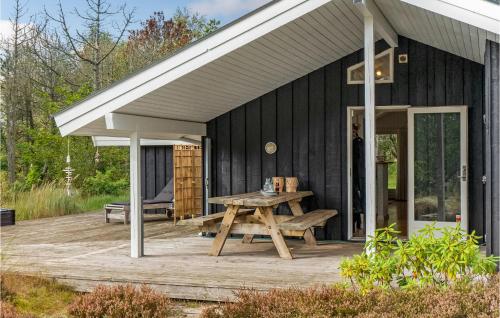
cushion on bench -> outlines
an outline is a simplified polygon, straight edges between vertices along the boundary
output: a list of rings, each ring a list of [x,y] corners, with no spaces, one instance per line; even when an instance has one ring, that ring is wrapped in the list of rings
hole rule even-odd
[[[171,178],[170,180],[166,185],[155,198],[143,200],[143,204],[156,204],[169,203],[173,203],[174,199],[173,192],[173,182]],[[114,202],[110,204],[112,205],[116,205],[129,206],[131,202]]]

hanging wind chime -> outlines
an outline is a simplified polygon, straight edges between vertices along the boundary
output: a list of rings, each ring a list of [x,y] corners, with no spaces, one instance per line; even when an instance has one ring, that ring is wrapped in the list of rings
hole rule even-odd
[[[97,147],[96,146],[96,150],[94,158],[96,164],[99,164],[100,160],[99,148]]]
[[[74,169],[71,166],[71,161],[69,149],[69,138],[68,136],[67,143],[67,155],[66,160],[67,166],[62,170],[66,174],[65,178],[66,184],[65,182],[66,188],[66,192],[67,196],[71,196],[72,192],[72,187],[73,173]]]

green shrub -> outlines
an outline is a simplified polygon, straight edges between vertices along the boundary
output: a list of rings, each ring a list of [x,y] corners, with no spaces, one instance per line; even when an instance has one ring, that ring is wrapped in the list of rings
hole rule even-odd
[[[128,185],[128,181],[124,178],[116,178],[115,175],[114,169],[108,169],[103,173],[98,170],[94,177],[87,177],[83,183],[83,190],[86,194],[91,195],[101,195],[105,194],[112,195],[117,195],[123,193],[127,189]]]
[[[124,202],[129,200],[129,192],[116,195],[109,195],[105,194],[103,195],[81,196],[77,197],[77,205],[81,211],[93,211],[97,210],[102,209],[104,205],[114,202]]]
[[[154,318],[173,317],[176,313],[172,302],[167,296],[153,290],[147,286],[143,286],[136,288],[131,285],[119,285],[114,287],[110,287],[101,285],[97,287],[90,293],[78,297],[73,304],[71,304],[68,311],[71,316],[82,318],[105,317],[114,318],[143,317]]]
[[[397,318],[401,317],[412,318],[492,317],[499,317],[500,311],[499,275],[495,275],[491,280],[447,287],[437,286],[431,286],[408,289],[385,290],[380,288],[370,290],[365,293],[344,286],[318,287],[303,289],[292,288],[286,289],[275,289],[268,292],[247,291],[239,292],[235,303],[223,303],[204,309],[201,318],[324,318],[329,317]]]
[[[433,224],[421,229],[417,235],[411,236],[409,240],[405,242],[397,238],[398,231],[394,230],[394,223],[389,227],[377,230],[375,236],[370,238],[365,245],[365,252],[350,259],[343,260],[340,267],[342,275],[350,280],[354,286],[367,290],[377,286],[385,288],[391,288],[395,282],[401,287],[437,285],[447,285],[458,280],[468,282],[480,276],[489,275],[495,272],[497,257],[486,257],[481,254],[478,244],[478,238],[474,233],[470,234],[460,228],[459,224],[455,227],[448,227],[438,228]]]

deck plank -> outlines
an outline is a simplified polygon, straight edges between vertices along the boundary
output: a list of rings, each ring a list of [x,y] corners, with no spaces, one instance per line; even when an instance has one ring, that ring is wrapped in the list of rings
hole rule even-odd
[[[80,291],[87,291],[99,284],[110,284],[125,283],[146,284],[156,289],[168,293],[172,298],[220,301],[234,298],[234,291],[249,287],[261,290],[291,286],[304,287],[319,284],[329,284],[340,280],[338,267],[342,258],[361,252],[362,244],[350,243],[319,243],[314,247],[305,245],[302,240],[287,240],[287,245],[293,250],[294,260],[280,259],[270,239],[255,239],[253,244],[243,244],[240,239],[228,239],[221,257],[215,258],[207,255],[213,242],[212,238],[198,236],[198,226],[173,226],[172,222],[163,220],[145,223],[145,257],[137,259],[130,258],[130,226],[119,223],[105,224],[101,212],[30,221],[20,221],[14,226],[1,228],[1,253],[6,256],[2,262],[2,270],[14,270],[30,274],[42,274],[70,284]]]

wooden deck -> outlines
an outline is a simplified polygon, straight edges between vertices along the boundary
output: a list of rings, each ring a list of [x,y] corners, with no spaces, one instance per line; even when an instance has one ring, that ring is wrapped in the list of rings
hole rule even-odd
[[[320,243],[315,247],[305,245],[303,241],[289,239],[288,244],[296,258],[292,260],[281,260],[271,240],[257,240],[252,244],[242,244],[240,239],[229,239],[220,257],[207,256],[213,239],[199,236],[195,226],[176,226],[164,220],[145,222],[145,257],[138,259],[130,258],[129,226],[122,223],[105,224],[103,212],[19,222],[14,226],[1,228],[2,270],[46,275],[75,286],[76,290],[86,291],[98,284],[121,283],[143,283],[168,293],[172,298],[206,300],[228,300],[234,296],[234,291],[243,288],[252,288],[263,290],[275,287],[297,286],[304,287],[319,284],[326,284],[340,280],[338,268],[341,258],[361,251],[361,245],[354,243]]]

